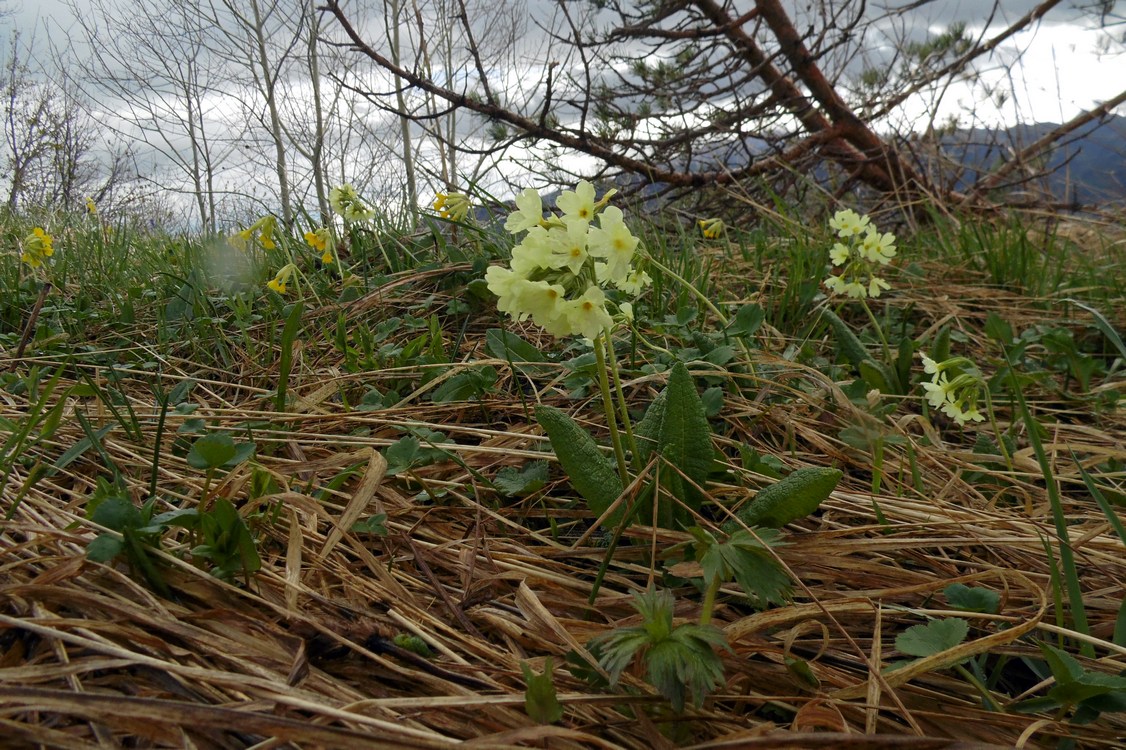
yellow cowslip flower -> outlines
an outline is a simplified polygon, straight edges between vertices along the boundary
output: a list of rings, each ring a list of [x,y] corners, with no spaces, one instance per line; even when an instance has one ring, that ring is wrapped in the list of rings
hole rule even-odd
[[[88,195],[85,199],[85,205],[87,213],[92,216],[96,216],[98,214],[98,210],[95,202],[93,198]]]
[[[433,206],[441,217],[455,221],[461,221],[465,219],[471,207],[470,198],[464,194],[455,192],[453,193],[438,193]]]
[[[267,282],[267,287],[280,295],[285,295],[287,288],[287,283],[296,270],[296,266],[291,262],[280,269],[277,273],[274,278]]]
[[[42,266],[47,258],[53,255],[53,238],[41,227],[36,226],[31,233],[25,238],[22,244],[21,261],[33,268],[38,268]]]
[[[277,219],[270,214],[259,219],[249,227],[236,233],[228,238],[228,244],[237,250],[244,252],[248,249],[251,243],[256,241],[264,250],[272,250],[277,248],[275,233],[277,226]]]
[[[699,219],[698,224],[701,229],[703,236],[707,239],[716,239],[723,233],[725,226],[722,219],[716,218]]]

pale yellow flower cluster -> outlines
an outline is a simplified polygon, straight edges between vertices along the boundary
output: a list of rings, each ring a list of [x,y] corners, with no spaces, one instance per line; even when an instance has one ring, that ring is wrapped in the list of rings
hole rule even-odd
[[[613,319],[608,310],[607,288],[612,287],[634,297],[652,282],[648,274],[634,265],[638,240],[627,227],[621,209],[608,205],[613,189],[596,202],[593,184],[581,180],[575,191],[564,191],[555,203],[561,214],[544,216],[541,196],[534,189],[526,189],[516,197],[517,210],[506,219],[505,229],[514,234],[527,233],[513,250],[510,266],[490,266],[485,276],[489,288],[498,298],[498,309],[518,320],[530,319],[556,337],[580,335],[592,340],[613,327]],[[624,303],[618,307],[621,315],[631,315],[633,310]]]
[[[922,383],[927,395],[927,400],[933,408],[938,409],[961,425],[965,425],[969,421],[982,422],[984,418],[978,408],[978,402],[985,384],[981,374],[970,360],[964,357],[953,357],[940,363],[928,357],[925,352],[920,352],[926,374],[932,375],[931,381]]]
[[[329,199],[332,209],[348,223],[364,222],[369,221],[375,217],[375,211],[364,203],[355,190],[350,184],[344,184],[331,189]]]
[[[875,271],[888,264],[896,254],[895,237],[890,233],[881,234],[866,215],[859,215],[847,209],[836,213],[829,223],[843,242],[836,242],[830,252],[830,260],[835,267],[843,267],[841,273],[828,276],[823,283],[832,294],[844,295],[854,299],[879,296],[882,290],[890,289],[890,285],[881,277],[876,275]]]

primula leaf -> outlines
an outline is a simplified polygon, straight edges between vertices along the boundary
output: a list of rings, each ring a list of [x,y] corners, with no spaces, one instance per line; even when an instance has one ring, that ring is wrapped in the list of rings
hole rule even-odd
[[[534,461],[519,469],[510,466],[502,468],[493,480],[493,484],[499,492],[508,497],[516,497],[525,496],[537,491],[544,487],[548,479],[548,465],[546,461]]]
[[[663,469],[661,475],[664,486],[673,496],[683,500],[691,509],[699,509],[703,499],[700,492],[680,476],[679,471],[698,486],[704,486],[713,466],[715,454],[704,406],[685,365],[678,361],[671,370],[666,390],[668,394],[656,449],[670,466]],[[670,528],[681,513],[661,514],[668,519]]]
[[[826,467],[808,467],[793,471],[783,479],[763,489],[747,504],[735,513],[746,526],[763,526],[777,528],[812,514],[836,487],[843,474],[840,470]],[[738,524],[732,521],[724,525],[724,529],[730,531],[738,528]]]
[[[594,439],[569,416],[560,410],[546,406],[537,406],[535,412],[537,420],[547,434],[558,459],[576,491],[586,500],[592,512],[600,517],[624,491],[622,481],[610,458],[601,451]],[[608,521],[612,527],[623,514],[624,506],[620,506]]]
[[[968,634],[968,622],[960,618],[947,618],[910,627],[896,638],[896,648],[902,653],[918,657],[925,657],[940,653],[955,647],[962,643]]]
[[[995,614],[999,612],[1000,606],[1000,594],[991,590],[979,587],[969,587],[962,584],[951,584],[945,588],[943,592],[951,606],[957,609],[966,611]]]
[[[526,662],[520,663],[527,687],[525,693],[525,710],[530,718],[540,724],[552,724],[557,722],[563,717],[563,707],[558,701],[553,679],[553,662],[549,656],[545,661],[545,670],[543,674],[535,674]]]

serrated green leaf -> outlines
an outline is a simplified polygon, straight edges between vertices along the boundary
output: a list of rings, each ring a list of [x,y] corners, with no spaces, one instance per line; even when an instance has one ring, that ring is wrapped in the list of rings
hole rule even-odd
[[[802,683],[806,687],[815,690],[821,688],[821,683],[807,661],[789,656],[785,656],[784,662],[788,672]]]
[[[1082,665],[1068,653],[1045,642],[1040,642],[1039,646],[1057,684],[1066,684],[1080,677],[1084,672]]]
[[[968,633],[968,622],[960,618],[946,618],[911,627],[896,637],[896,648],[902,653],[918,657],[927,657],[954,648],[964,641]]]
[[[358,533],[368,533],[383,536],[387,536],[389,532],[385,525],[387,517],[386,513],[378,513],[356,522],[351,526],[351,531]]]
[[[534,721],[541,724],[553,724],[559,721],[563,715],[563,706],[559,703],[553,680],[553,663],[551,658],[547,657],[545,661],[545,671],[541,674],[535,674],[526,662],[520,662],[526,685],[525,698],[525,709],[528,716]]]
[[[1011,325],[996,313],[992,311],[988,313],[986,322],[983,329],[986,335],[1005,346],[1010,345],[1014,339]]]
[[[506,497],[517,497],[529,495],[543,488],[548,480],[548,465],[546,461],[533,461],[521,468],[511,467],[505,467],[501,469],[493,480],[494,487]]]
[[[384,455],[388,463],[387,475],[392,476],[401,472],[410,467],[419,453],[420,441],[412,435],[407,435],[392,444],[385,449]]]
[[[101,501],[89,516],[91,521],[107,528],[120,532],[127,528],[137,528],[144,523],[140,510],[128,499],[120,497],[108,497]]]
[[[199,438],[193,443],[186,458],[187,462],[194,468],[202,470],[210,470],[219,468],[236,457],[237,450],[233,440],[228,433],[210,433]]]
[[[123,551],[123,544],[120,538],[108,533],[103,533],[98,536],[89,543],[86,550],[86,558],[94,562],[103,563],[108,562],[113,559]]]
[[[947,586],[943,592],[951,606],[956,609],[972,612],[995,614],[999,612],[1000,604],[1000,594],[991,590],[979,587],[969,587],[959,583]]]
[[[723,543],[717,542],[711,534],[698,527],[688,529],[696,540],[696,558],[703,569],[706,582],[735,580],[750,599],[755,600],[758,605],[781,604],[789,599],[791,584],[790,577],[766,548],[782,546],[779,532],[772,529],[761,529],[758,533],[762,543],[746,530],[739,530]]]
[[[535,414],[538,422],[547,434],[554,451],[575,490],[585,499],[592,512],[598,517],[606,512],[623,491],[622,480],[610,458],[600,450],[592,436],[561,410],[542,405],[536,407]],[[620,506],[607,521],[612,526],[617,523],[624,511],[624,506]]]

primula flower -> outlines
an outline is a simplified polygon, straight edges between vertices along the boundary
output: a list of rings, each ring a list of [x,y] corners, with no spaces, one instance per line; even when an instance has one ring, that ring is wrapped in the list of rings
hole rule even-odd
[[[625,224],[622,211],[617,207],[609,206],[598,216],[599,226],[590,228],[590,254],[596,257],[605,258],[608,268],[608,278],[615,284],[624,279],[628,273],[639,239],[633,235]]]
[[[881,234],[874,226],[870,226],[866,235],[861,244],[861,252],[869,261],[885,265],[889,263],[890,259],[896,255],[895,238],[893,234],[889,233]]]
[[[515,202],[518,210],[510,214],[507,218],[504,225],[505,230],[513,234],[529,230],[540,225],[543,220],[543,211],[541,197],[535,189],[527,188],[516,196]]]
[[[932,375],[931,381],[922,383],[928,402],[932,408],[938,409],[962,427],[969,421],[979,422],[985,420],[977,405],[985,385],[982,375],[970,360],[964,357],[953,357],[938,363],[920,351],[925,372]],[[954,377],[950,378],[948,373],[954,373]]]
[[[566,227],[565,233],[557,233],[558,240],[554,252],[558,259],[552,262],[553,267],[567,267],[573,275],[578,276],[589,255],[587,248],[588,236],[588,227],[586,222],[572,218],[565,219]]]
[[[707,218],[698,220],[698,226],[701,228],[702,234],[706,239],[713,239],[717,238],[722,234],[725,227],[724,222],[718,218]]]
[[[438,193],[433,206],[442,218],[450,219],[454,221],[462,221],[466,217],[471,206],[470,198],[463,193]]]
[[[322,227],[315,230],[309,231],[304,233],[304,239],[307,245],[316,251],[321,253],[321,258],[322,264],[327,265],[331,264],[336,261],[331,247],[332,239],[330,228]]]
[[[236,233],[228,238],[228,245],[244,253],[255,240],[264,250],[271,250],[277,247],[274,235],[276,230],[276,217],[268,215],[259,219],[249,227]]]
[[[36,226],[30,235],[25,238],[22,244],[21,261],[34,269],[41,267],[47,258],[53,255],[53,238],[41,227]]]
[[[575,191],[562,191],[556,203],[557,207],[563,214],[565,218],[575,218],[588,223],[594,218],[595,210],[595,190],[592,184],[585,180],[581,180],[578,184]]]
[[[843,267],[840,273],[828,276],[823,282],[830,294],[845,295],[853,299],[863,299],[869,297],[879,297],[882,292],[891,288],[887,281],[873,272],[886,264],[896,255],[894,234],[880,234],[867,217],[846,209],[839,212],[829,221],[830,225],[845,242],[835,242],[829,253],[831,263],[835,267]],[[857,239],[863,234],[863,239]]]
[[[612,328],[614,322],[607,309],[609,302],[603,287],[611,285],[630,295],[637,295],[652,281],[645,272],[632,266],[638,241],[630,232],[619,209],[606,205],[612,190],[596,201],[593,185],[584,181],[573,191],[564,191],[557,204],[563,215],[543,215],[542,200],[534,190],[524,190],[517,197],[517,210],[506,219],[505,228],[514,233],[527,232],[514,248],[508,267],[492,266],[485,273],[487,288],[498,297],[497,308],[519,321],[530,319],[548,333],[558,337],[579,335],[592,339]],[[621,313],[625,309],[626,302],[618,302],[617,308]]]
[[[605,296],[601,288],[591,284],[580,298],[566,303],[565,313],[572,332],[593,340],[604,330],[610,330],[613,325],[613,321],[606,309],[605,302]]]
[[[860,215],[849,209],[845,209],[837,212],[829,222],[830,227],[838,231],[838,237],[845,238],[858,235],[865,231],[870,221],[867,215]]]
[[[87,213],[92,216],[96,216],[98,214],[98,210],[95,202],[93,198],[87,195],[84,200]]]
[[[332,209],[348,223],[366,222],[375,217],[375,211],[367,206],[358,195],[354,188],[349,183],[333,188],[330,192],[329,199]]]
[[[267,287],[280,295],[285,295],[287,288],[287,283],[296,270],[296,266],[292,262],[281,268],[277,273],[274,278],[267,282]]]

